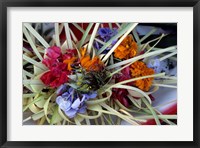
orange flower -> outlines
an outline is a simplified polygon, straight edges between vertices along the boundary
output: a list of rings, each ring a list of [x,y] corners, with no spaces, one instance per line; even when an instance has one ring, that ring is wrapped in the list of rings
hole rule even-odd
[[[96,56],[95,57],[91,59],[90,56],[85,56],[81,58],[81,66],[87,70],[88,71],[99,71],[103,69],[104,65],[102,61]]]
[[[81,66],[87,70],[88,71],[99,71],[103,69],[104,65],[104,63],[98,58],[100,57],[95,56],[95,57],[91,59],[89,55],[86,55],[86,50],[87,52],[86,48],[82,48],[80,51],[81,55],[81,60],[80,58]]]
[[[130,66],[131,76],[134,78],[150,75],[153,75],[154,74],[154,70],[150,68],[147,67],[144,62],[138,61],[135,62]],[[149,91],[150,88],[152,84],[152,81],[155,79],[153,78],[144,78],[146,79],[142,79],[134,81],[134,85],[140,89],[144,91]]]
[[[71,63],[72,65],[77,58],[76,57],[72,57],[69,59],[67,59],[63,61],[63,63],[67,64],[67,70],[71,71],[72,70]]]
[[[86,54],[87,49],[85,48],[81,48],[80,53],[81,53],[81,57],[84,57]]]
[[[115,50],[114,52],[114,56],[117,58],[122,59],[128,59],[134,57],[137,53],[137,43],[134,41],[132,36],[130,35],[128,36],[127,36]]]

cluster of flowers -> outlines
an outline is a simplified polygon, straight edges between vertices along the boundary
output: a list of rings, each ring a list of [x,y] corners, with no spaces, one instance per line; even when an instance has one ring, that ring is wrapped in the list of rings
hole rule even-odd
[[[45,57],[42,62],[49,70],[43,74],[40,78],[43,83],[48,87],[56,90],[57,95],[56,102],[60,108],[69,118],[73,118],[79,113],[85,113],[87,109],[86,101],[93,99],[98,97],[98,90],[112,79],[115,83],[130,79],[154,74],[155,73],[160,72],[159,67],[160,64],[158,60],[154,59],[150,60],[147,64],[141,60],[135,62],[129,66],[125,68],[120,72],[116,74],[110,79],[108,76],[110,72],[106,69],[106,65],[102,62],[100,56],[91,56],[87,51],[86,47],[80,49],[79,54],[76,49],[67,49],[65,53],[63,53],[60,47],[53,46],[46,49]],[[136,43],[131,35],[128,35],[115,50],[113,53],[114,60],[119,61],[126,60],[134,57],[140,54],[138,51],[137,43]],[[116,88],[112,90],[112,94],[111,98],[116,99],[122,104],[127,107],[131,106],[128,97],[127,99],[128,92],[126,89]],[[154,78],[150,78],[140,79],[133,82],[127,84],[127,85],[134,86],[144,91],[149,91],[152,84]],[[104,42],[106,42],[112,38],[117,33],[117,29],[101,28],[98,31],[98,39]],[[104,45],[99,42],[95,41],[93,46],[98,50]],[[117,41],[116,39],[105,51],[104,49],[104,55],[108,52]]]

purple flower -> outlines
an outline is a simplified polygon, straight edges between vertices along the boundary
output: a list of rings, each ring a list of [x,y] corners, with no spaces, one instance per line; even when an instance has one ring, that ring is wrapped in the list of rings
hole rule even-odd
[[[68,85],[64,84],[59,87],[58,88],[56,92],[58,95],[62,94],[63,93],[67,90],[67,86]]]
[[[96,98],[97,94],[97,91],[95,91],[93,92],[91,94],[91,92],[87,94],[83,94],[83,95],[85,98],[85,100],[87,100],[91,99]]]
[[[117,34],[117,29],[116,28],[112,29],[108,28],[100,28],[98,31],[98,33],[103,40],[105,42],[106,42],[115,35]]]
[[[158,57],[156,57],[149,59],[147,62],[147,67],[154,69],[155,73],[160,73],[165,72],[166,75],[171,75],[171,72],[170,72],[175,66],[176,68],[176,63],[171,61],[168,59],[166,59],[162,61],[159,60]]]
[[[149,59],[147,63],[147,67],[150,68],[154,69],[155,73],[160,73],[161,72],[160,61],[158,58],[151,58],[153,59]]]
[[[86,107],[85,101],[89,100],[90,99],[95,98],[97,96],[97,92],[95,92],[87,94],[80,94],[74,89],[65,85],[62,85],[62,86],[58,88],[57,93],[58,94],[62,93],[62,95],[61,95],[56,98],[56,102],[59,106],[61,110],[63,110],[66,115],[70,118],[71,118],[75,117],[77,113],[85,113],[86,111],[87,105]]]
[[[114,36],[117,34],[117,28],[115,28],[111,29],[107,27],[105,28],[101,28],[98,30],[99,38],[100,40],[106,43],[107,42]],[[116,40],[112,42],[111,46],[107,47],[104,51],[103,53],[107,53],[117,41],[118,40]],[[96,41],[94,43],[94,47],[99,50],[99,49],[104,45]]]

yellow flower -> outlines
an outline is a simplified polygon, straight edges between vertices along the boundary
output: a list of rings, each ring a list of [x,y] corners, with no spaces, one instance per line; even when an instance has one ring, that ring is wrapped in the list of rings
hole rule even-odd
[[[150,75],[153,75],[155,73],[153,69],[147,67],[145,63],[140,61],[137,61],[135,62],[130,66],[131,76],[134,78]],[[149,91],[150,88],[154,79],[155,78],[144,78],[146,79],[142,79],[134,81],[134,85],[140,89],[144,91]]]
[[[137,52],[137,43],[134,41],[132,36],[130,35],[128,36],[127,36],[115,50],[114,53],[114,57],[121,59],[128,59],[133,57],[136,56]]]

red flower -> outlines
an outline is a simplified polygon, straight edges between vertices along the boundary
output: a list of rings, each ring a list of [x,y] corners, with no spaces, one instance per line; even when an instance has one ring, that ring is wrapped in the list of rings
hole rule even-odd
[[[116,82],[119,82],[127,80],[131,78],[130,71],[130,69],[131,68],[128,67],[124,68],[121,72],[121,74],[116,75],[116,80],[115,78]]]
[[[58,64],[50,69],[51,70],[43,74],[40,78],[41,80],[44,84],[53,88],[59,87],[62,84],[66,83],[68,80],[68,76],[70,73],[70,71],[67,71],[66,68],[66,64],[62,63],[58,63]]]
[[[75,56],[76,52],[77,54],[76,50],[67,50],[67,53],[63,55],[62,56],[61,50],[59,47],[53,46],[54,47],[49,47],[47,50],[47,58],[43,59],[42,63],[45,65],[49,68],[49,71],[43,74],[40,78],[43,83],[47,86],[51,86],[49,87],[54,88],[61,86],[59,85],[66,83],[68,80],[68,76],[71,72],[69,70],[69,64],[63,63],[65,59],[69,59]]]
[[[50,69],[55,66],[56,66],[57,63],[59,63],[59,61],[55,59],[54,59],[47,58],[43,59],[42,63]]]
[[[112,88],[112,98],[116,99],[122,104],[126,107],[129,107],[130,106],[130,102],[127,96],[128,95],[128,91],[125,89],[118,88],[114,88],[113,90]]]
[[[116,89],[112,89],[112,98],[116,99],[122,104],[126,107],[129,107],[130,105],[130,101],[127,96],[128,95],[128,91],[126,89],[114,88]],[[119,82],[127,80],[131,78],[130,72],[130,68],[128,67],[124,68],[121,72],[122,73],[115,76],[116,77],[115,79],[116,83]],[[128,85],[132,85],[132,81],[131,83],[128,83]]]

